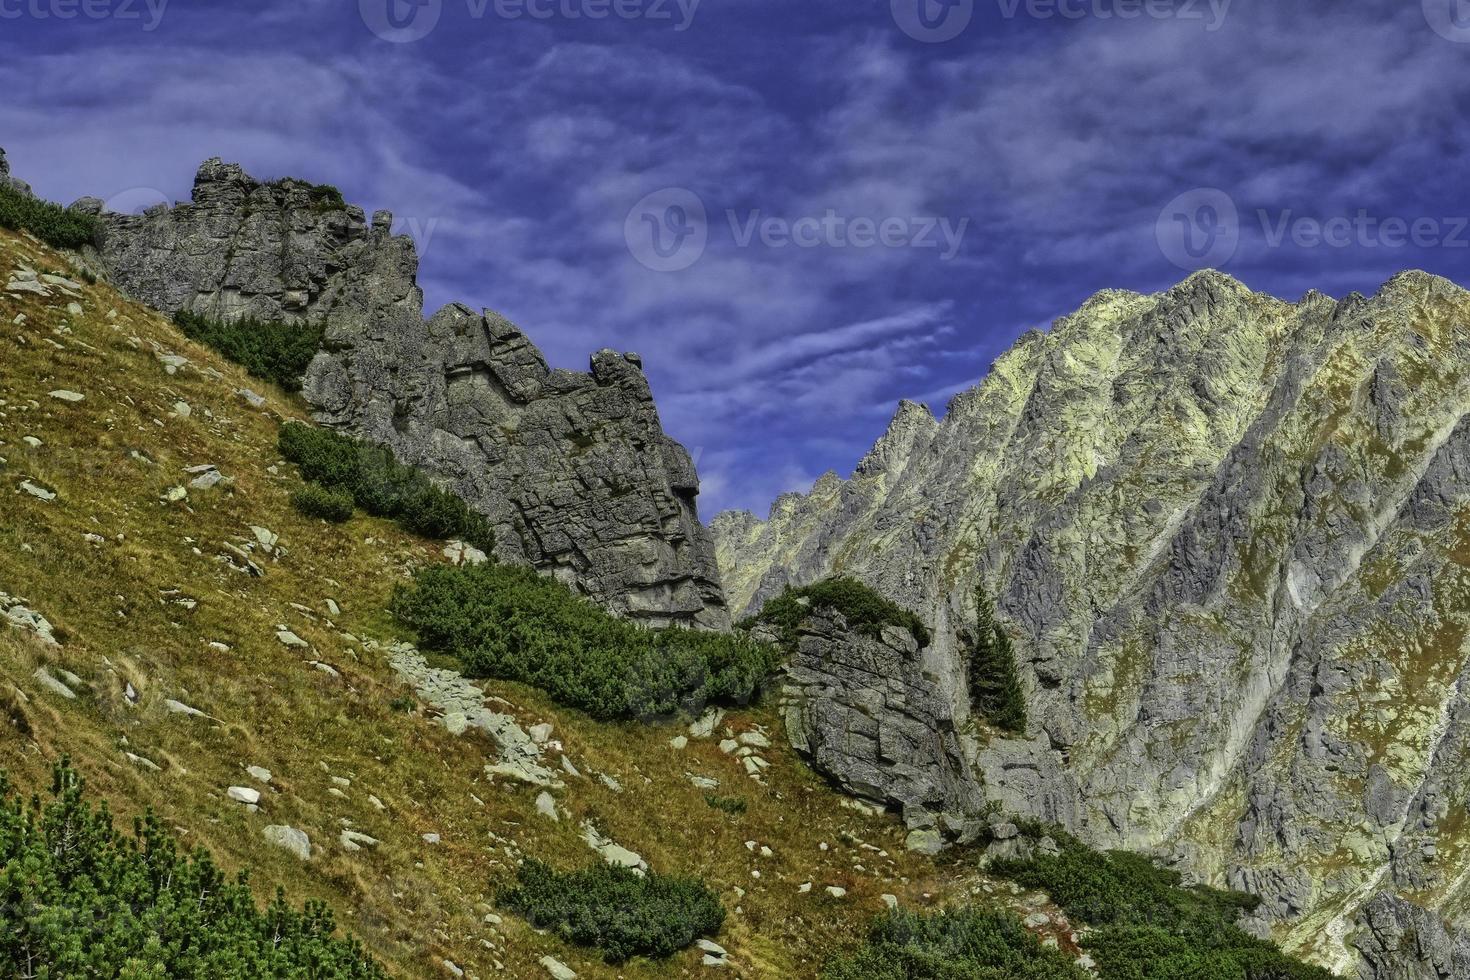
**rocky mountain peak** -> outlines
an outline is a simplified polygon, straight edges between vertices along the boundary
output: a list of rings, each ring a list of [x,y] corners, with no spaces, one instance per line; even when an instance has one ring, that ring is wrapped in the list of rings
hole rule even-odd
[[[1201,880],[1248,890],[1264,898],[1259,925],[1316,960],[1346,968],[1355,932],[1385,918],[1362,910],[1380,891],[1450,917],[1470,896],[1470,839],[1446,802],[1470,793],[1470,650],[1462,642],[1470,590],[1462,519],[1470,505],[1470,293],[1443,279],[1412,272],[1395,277],[1371,298],[1312,295],[1293,305],[1206,271],[1156,295],[1103,292],[1046,331],[1027,334],[931,428],[908,409],[843,485],[785,499],[769,520],[716,521],[717,546],[733,608],[744,616],[785,586],[845,573],[923,615],[937,634],[926,670],[947,679],[965,669],[953,632],[965,626],[966,597],[983,584],[1016,648],[1032,721],[1031,738],[982,737],[968,760],[1002,808],[1062,824],[1095,844],[1164,854]],[[897,452],[908,432],[923,433],[921,451]]]
[[[619,613],[656,625],[681,623],[722,630],[730,625],[709,533],[697,518],[698,477],[688,452],[663,432],[640,356],[603,349],[591,355],[587,373],[552,369],[526,334],[499,314],[452,303],[425,320],[414,241],[391,233],[392,214],[379,211],[370,222],[333,187],[290,178],[266,182],[250,176],[240,165],[213,158],[199,166],[191,201],[137,216],[108,214],[102,260],[113,282],[156,309],[171,313],[186,310],[218,318],[317,323],[325,328],[326,344],[307,374],[303,392],[321,423],[390,446],[399,458],[432,473],[496,523],[499,558],[541,567]]]

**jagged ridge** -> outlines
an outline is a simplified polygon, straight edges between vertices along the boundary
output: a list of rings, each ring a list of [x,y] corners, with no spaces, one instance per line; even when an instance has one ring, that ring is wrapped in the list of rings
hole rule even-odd
[[[1006,808],[1063,823],[1096,844],[1158,850],[1214,883],[1249,889],[1266,898],[1264,914],[1292,947],[1341,967],[1360,907],[1384,890],[1459,916],[1470,866],[1464,823],[1470,704],[1465,695],[1470,436],[1467,410],[1470,293],[1417,271],[1395,277],[1373,297],[1308,295],[1294,304],[1252,292],[1229,276],[1205,271],[1162,295],[1104,292],[1048,331],[1028,333],[939,421],[908,405],[849,481],[825,477],[809,495],[782,497],[764,523],[747,514],[720,515],[713,525],[733,608],[744,614],[789,582],[804,583],[835,571],[853,575],[925,614],[942,641],[972,587],[984,584],[1016,638],[1035,723],[1031,741],[991,740],[971,747],[975,770]],[[935,670],[962,715],[961,667],[951,649]]]

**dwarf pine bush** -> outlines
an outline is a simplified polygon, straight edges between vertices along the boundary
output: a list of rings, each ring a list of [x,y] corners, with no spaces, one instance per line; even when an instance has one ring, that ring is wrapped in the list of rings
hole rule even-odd
[[[766,603],[757,620],[774,625],[786,640],[793,641],[799,624],[815,609],[839,611],[852,629],[877,637],[886,626],[896,626],[909,630],[921,647],[928,646],[930,639],[927,629],[916,615],[885,598],[864,584],[850,577],[837,576],[800,588],[788,588],[779,596]]]
[[[351,518],[355,510],[355,502],[351,494],[341,490],[333,490],[316,483],[310,483],[293,493],[291,500],[294,507],[305,516],[320,518],[331,523],[343,523]]]
[[[651,630],[615,617],[556,581],[523,567],[484,564],[476,566],[432,566],[418,572],[411,584],[399,586],[391,607],[398,620],[417,633],[421,647],[458,658],[468,675],[518,681],[543,689],[561,704],[580,709],[598,720],[643,719],[670,715],[711,702],[747,702],[755,696],[763,679],[777,666],[777,650],[740,636],[678,629]]]
[[[411,532],[433,539],[461,539],[486,553],[493,551],[494,533],[488,519],[468,506],[460,497],[435,485],[422,470],[398,462],[387,447],[359,441],[332,431],[292,421],[281,428],[278,445],[283,456],[296,465],[304,478],[335,494],[344,495],[372,515],[392,519]]]
[[[1083,942],[1105,980],[1173,980],[1182,976],[1202,980],[1332,980],[1329,971],[1292,959],[1271,943],[1246,934],[1235,925],[1239,915],[1259,905],[1255,896],[1198,886],[1184,887],[1177,872],[1158,867],[1146,856],[1124,852],[1098,853],[1060,830],[1045,831],[1059,845],[1058,853],[992,862],[990,871],[1026,887],[1043,890],[1075,921],[1094,927]]]
[[[653,874],[642,876],[629,869],[600,862],[578,871],[563,874],[532,858],[519,868],[516,884],[497,895],[498,905],[528,920],[535,928],[552,931],[569,943],[596,948],[609,963],[621,963],[635,956],[665,957],[690,946],[700,938],[718,934],[726,913],[715,894],[700,879]]]
[[[60,249],[77,249],[87,245],[100,245],[102,232],[100,223],[96,217],[66,208],[23,193],[0,181],[0,227],[12,230],[29,232],[47,244]]]
[[[305,372],[320,349],[325,328],[317,324],[259,320],[251,318],[227,321],[181,310],[174,317],[175,322],[188,337],[210,347],[254,376],[274,383],[289,391],[295,392],[301,389]]]
[[[1064,953],[1047,948],[1010,913],[969,908],[928,914],[894,911],[878,919],[871,929],[866,943],[855,952],[828,964],[822,975],[823,980],[1088,980],[1089,975]]]
[[[184,855],[152,814],[136,822],[131,837],[115,831],[106,803],[94,809],[76,772],[64,761],[55,767],[50,801],[23,802],[0,773],[0,977],[83,977],[155,980],[178,977],[256,978],[287,977],[320,980],[386,980],[386,973],[355,939],[336,936],[333,916],[325,905],[310,901],[298,912],[279,893],[263,910],[256,905],[243,874],[229,881],[202,848]]]

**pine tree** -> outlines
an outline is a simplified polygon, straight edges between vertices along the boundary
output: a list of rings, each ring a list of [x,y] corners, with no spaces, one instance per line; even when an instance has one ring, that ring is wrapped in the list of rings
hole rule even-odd
[[[996,620],[993,606],[983,587],[976,587],[977,617],[975,630],[971,640],[971,653],[969,667],[969,684],[973,712],[995,727],[1012,733],[1023,734],[1027,726],[1026,700],[1018,678],[1014,655],[1008,635]]]

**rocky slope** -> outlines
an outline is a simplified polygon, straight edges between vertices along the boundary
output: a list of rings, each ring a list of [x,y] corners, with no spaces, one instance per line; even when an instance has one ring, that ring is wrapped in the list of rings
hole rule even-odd
[[[1352,941],[1376,952],[1360,959],[1364,977],[1433,976],[1431,961],[1463,956],[1463,941],[1442,935],[1435,955],[1408,950],[1419,905],[1454,923],[1470,922],[1470,643],[1470,293],[1422,272],[1400,275],[1371,297],[1310,294],[1295,304],[1252,292],[1228,277],[1207,271],[1160,295],[1104,292],[1045,332],[1031,331],[937,422],[925,408],[907,403],[849,481],[828,475],[809,494],[781,497],[764,522],[748,514],[722,514],[713,524],[731,607],[743,614],[780,589],[840,570],[921,612],[937,630],[930,674],[961,720],[966,712],[955,628],[974,615],[967,596],[983,582],[1013,636],[1029,696],[1033,736],[1025,741],[977,731],[967,747],[975,778],[1006,809],[1059,822],[1096,844],[1157,851],[1204,879],[1263,895],[1262,921],[1291,947],[1344,970],[1360,965]]]
[[[592,357],[590,374],[551,369],[527,336],[501,316],[452,304],[425,321],[413,240],[391,234],[392,214],[378,211],[369,222],[361,209],[344,204],[335,189],[290,179],[265,183],[216,158],[200,166],[190,202],[136,216],[107,214],[101,262],[109,279],[151,307],[170,313],[183,309],[219,317],[300,320],[326,325],[326,348],[313,364],[304,388],[317,420],[391,446],[400,458],[432,472],[496,523],[499,557],[548,569],[615,611],[659,625],[677,621],[720,630],[730,625],[709,535],[697,517],[698,479],[687,451],[664,433],[638,356],[603,350]],[[84,199],[75,206],[100,213],[103,202]]]
[[[417,568],[446,561],[445,546],[360,513],[342,526],[304,517],[290,503],[301,479],[277,452],[279,424],[307,416],[299,398],[258,382],[179,331],[168,318],[131,301],[30,237],[0,230],[0,583],[0,767],[24,796],[50,786],[51,763],[67,755],[124,828],[150,807],[187,847],[205,846],[230,874],[248,869],[258,897],[283,886],[294,903],[318,898],[400,978],[553,977],[552,963],[586,978],[813,977],[834,952],[853,943],[888,900],[913,909],[956,900],[983,886],[1024,916],[1039,911],[1033,900],[907,852],[901,824],[843,799],[784,747],[775,703],[707,715],[694,725],[599,724],[520,684],[471,681],[415,652],[386,610],[392,590]],[[711,966],[700,949],[615,966],[494,906],[524,857],[570,869],[607,859],[705,879],[730,912],[716,941],[728,953]]]

